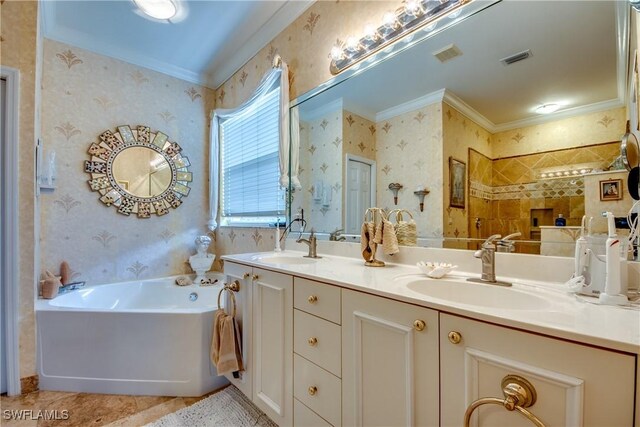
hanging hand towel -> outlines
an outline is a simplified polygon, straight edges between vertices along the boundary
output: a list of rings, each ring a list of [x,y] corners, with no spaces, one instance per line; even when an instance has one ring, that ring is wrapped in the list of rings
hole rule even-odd
[[[214,323],[214,330],[211,349],[211,360],[216,367],[218,375],[244,370],[243,369],[241,354],[237,346],[236,331],[234,327],[234,318],[226,313],[221,308],[215,312]]]
[[[383,251],[386,255],[393,255],[399,252],[398,241],[393,224],[384,217],[383,217],[381,226]]]

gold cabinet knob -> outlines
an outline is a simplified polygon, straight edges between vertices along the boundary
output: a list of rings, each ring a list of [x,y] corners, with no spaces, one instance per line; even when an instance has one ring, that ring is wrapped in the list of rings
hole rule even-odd
[[[308,394],[312,396],[314,396],[317,392],[317,387],[315,386],[310,386],[308,389]]]
[[[308,298],[308,302],[311,304],[314,304],[318,301],[318,297],[315,295],[310,295]]]
[[[244,278],[242,279],[246,279],[248,278],[252,275],[251,274],[247,272],[248,273],[244,273],[242,277]]]
[[[253,274],[252,276],[252,280],[255,281],[259,279],[259,276],[257,274]]]
[[[455,331],[451,331],[450,333],[449,331],[448,337],[449,341],[453,344],[458,344],[461,342],[462,338],[461,334],[459,332]]]
[[[413,322],[414,329],[418,331],[423,331],[426,327],[426,323],[422,320],[418,319]]]
[[[312,337],[308,339],[308,342],[309,346],[315,346],[317,344],[318,340],[316,337]]]

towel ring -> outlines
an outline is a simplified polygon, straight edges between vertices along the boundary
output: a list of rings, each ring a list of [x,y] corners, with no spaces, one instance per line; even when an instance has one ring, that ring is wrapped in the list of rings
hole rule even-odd
[[[535,405],[537,397],[535,388],[529,381],[522,377],[515,375],[507,375],[502,380],[501,385],[505,399],[491,397],[479,399],[473,402],[467,409],[464,416],[464,427],[469,427],[472,413],[480,406],[487,404],[494,404],[503,405],[507,410],[511,411],[515,410],[523,415],[537,427],[546,427],[543,422],[532,413],[525,408]]]
[[[239,288],[239,283],[236,279],[233,283],[229,284],[224,284],[223,288],[219,291],[217,300],[218,310],[224,310],[221,306],[221,296],[224,291],[228,291],[231,298],[232,304],[232,317],[236,317],[236,301],[235,297],[234,292],[238,292]]]

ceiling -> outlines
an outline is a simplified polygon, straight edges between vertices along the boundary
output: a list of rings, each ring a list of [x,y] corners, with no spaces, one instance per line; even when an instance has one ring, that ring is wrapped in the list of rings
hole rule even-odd
[[[619,32],[628,29],[628,3],[612,1],[563,1],[558,2],[521,0],[500,2],[386,60],[372,68],[301,104],[302,117],[339,99],[348,110],[377,121],[444,99],[490,131],[495,132],[584,113],[623,106],[626,92],[628,50],[625,43],[618,43]],[[462,51],[462,55],[442,63],[432,54],[453,43]],[[499,59],[531,49],[532,57],[505,67]],[[558,103],[563,107],[557,113],[543,116],[536,113],[534,108],[547,103]]]
[[[136,12],[137,8],[131,0],[75,0],[71,1],[41,0],[42,28],[44,37],[62,42],[213,88],[218,87],[272,39],[292,22],[313,3],[309,0],[231,1],[205,0],[181,0],[184,16],[176,22],[153,21]]]

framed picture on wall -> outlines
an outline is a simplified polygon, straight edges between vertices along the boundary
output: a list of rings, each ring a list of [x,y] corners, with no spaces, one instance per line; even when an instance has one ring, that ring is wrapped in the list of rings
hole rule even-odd
[[[613,201],[622,199],[622,179],[613,179],[611,180],[606,180],[600,181],[600,201]]]
[[[466,164],[463,162],[452,157],[449,157],[449,172],[450,202],[449,207],[465,209],[466,191]]]

